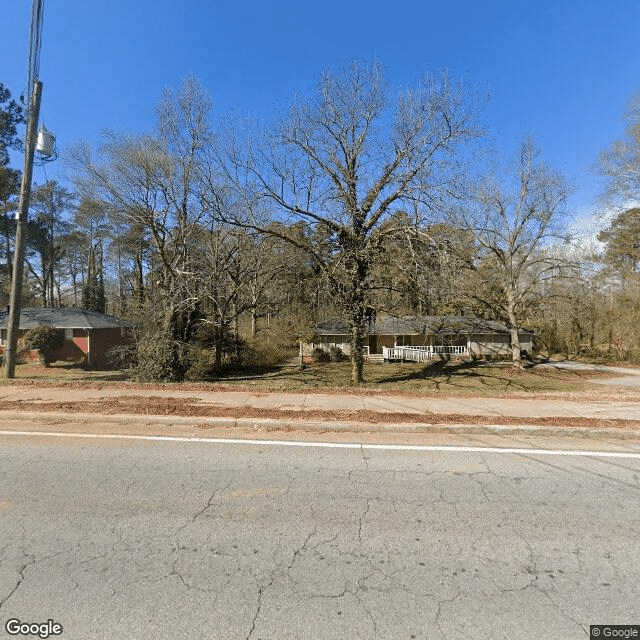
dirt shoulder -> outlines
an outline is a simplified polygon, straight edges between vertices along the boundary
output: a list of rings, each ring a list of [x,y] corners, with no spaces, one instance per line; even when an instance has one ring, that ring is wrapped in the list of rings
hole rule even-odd
[[[584,428],[616,430],[629,432],[640,431],[640,419],[634,420],[597,417],[529,417],[490,415],[473,415],[473,412],[467,413],[408,412],[396,411],[309,409],[300,410],[245,406],[223,406],[202,402],[195,398],[170,398],[159,396],[123,395],[119,397],[73,401],[9,400],[0,401],[0,411],[10,413],[15,416],[27,412],[64,414],[71,416],[79,414],[92,414],[104,416],[134,416],[138,419],[142,417],[163,416],[206,418],[250,419],[279,421],[288,425],[304,425],[311,422],[381,425],[407,424],[412,425],[452,425],[456,424],[479,425],[521,425],[544,426],[568,429]]]
[[[140,383],[108,377],[101,379],[91,375],[78,379],[20,379],[0,382],[0,411],[6,415],[45,414],[73,417],[82,414],[107,417],[114,416],[144,418],[164,417],[247,421],[271,421],[294,428],[310,424],[370,425],[372,429],[389,425],[490,425],[547,427],[566,429],[617,430],[621,432],[640,432],[640,388],[604,386],[595,383],[612,373],[595,370],[567,370],[519,371],[509,367],[464,363],[444,364],[441,368],[398,365],[369,367],[369,385],[354,387],[329,385],[342,369],[320,367],[301,372],[291,369],[268,376],[242,376],[213,383],[182,383],[174,384]],[[293,388],[279,388],[285,379]]]

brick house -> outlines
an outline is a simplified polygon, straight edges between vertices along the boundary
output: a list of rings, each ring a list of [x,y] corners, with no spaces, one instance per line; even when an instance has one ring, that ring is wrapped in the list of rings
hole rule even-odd
[[[115,347],[129,344],[131,339],[130,331],[134,324],[102,313],[79,308],[25,308],[21,310],[18,338],[18,349],[24,346],[23,338],[25,331],[43,325],[52,326],[64,332],[65,341],[62,347],[52,353],[53,359],[72,362],[83,360],[91,367],[107,369],[110,365],[108,353]],[[4,353],[7,335],[7,310],[0,311],[0,354]],[[37,359],[37,352],[31,351],[23,355],[28,359]]]

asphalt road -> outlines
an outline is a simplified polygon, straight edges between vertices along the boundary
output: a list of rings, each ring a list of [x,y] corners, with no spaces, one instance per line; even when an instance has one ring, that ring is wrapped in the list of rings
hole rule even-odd
[[[588,638],[589,624],[640,624],[640,442],[439,437],[437,444],[531,448],[531,452],[398,449],[267,444],[69,438],[44,436],[1,435],[0,446],[0,637],[10,637],[4,629],[7,620],[61,623],[63,640],[240,639],[496,639],[567,640]],[[635,457],[555,455],[533,451],[538,448],[633,453]]]

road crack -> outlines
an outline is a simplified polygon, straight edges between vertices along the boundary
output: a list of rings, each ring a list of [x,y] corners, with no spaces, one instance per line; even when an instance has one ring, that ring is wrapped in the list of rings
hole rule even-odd
[[[19,577],[14,587],[4,598],[0,599],[0,610],[7,602],[16,592],[21,585],[25,578],[24,574],[28,567],[29,567],[36,563],[35,557],[32,555],[26,555],[24,556],[30,559],[22,565],[18,571]]]
[[[193,523],[206,511],[210,508],[212,504],[214,499],[220,494],[225,492],[229,487],[232,481],[229,481],[226,486],[221,489],[215,490],[209,498],[206,505],[198,512],[193,516],[191,523]]]

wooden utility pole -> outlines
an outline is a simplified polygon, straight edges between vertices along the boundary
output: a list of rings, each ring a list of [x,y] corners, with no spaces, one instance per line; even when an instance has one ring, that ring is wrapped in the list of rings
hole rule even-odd
[[[32,175],[42,90],[42,83],[38,79],[34,83],[31,103],[28,115],[25,155],[18,214],[16,225],[16,233],[11,292],[9,313],[7,319],[7,337],[4,358],[4,377],[9,378],[15,378],[15,370],[18,334],[21,308],[25,250],[28,214],[31,191]]]

